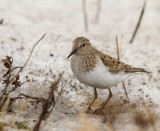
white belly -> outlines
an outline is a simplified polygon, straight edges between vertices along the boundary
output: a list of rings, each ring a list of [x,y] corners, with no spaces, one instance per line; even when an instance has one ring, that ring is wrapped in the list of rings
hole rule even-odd
[[[123,72],[122,72],[118,74],[114,74],[109,72],[108,68],[100,61],[98,65],[94,68],[95,69],[91,71],[86,73],[82,72],[77,72],[79,71],[75,69],[73,70],[72,68],[73,73],[78,80],[82,83],[89,86],[103,89],[109,88],[116,85],[121,82],[125,80],[126,78],[130,76],[130,74],[126,74]]]

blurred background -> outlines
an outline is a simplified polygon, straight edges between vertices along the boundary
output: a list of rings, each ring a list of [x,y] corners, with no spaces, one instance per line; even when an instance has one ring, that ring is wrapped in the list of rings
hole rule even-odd
[[[74,0],[67,1],[63,0],[48,0],[44,1],[40,0],[16,0],[12,1],[8,0],[1,0],[0,13],[1,19],[4,19],[5,23],[8,24],[23,26],[27,26],[35,30],[40,27],[47,32],[53,32],[62,34],[75,35],[81,35],[85,32],[84,21],[84,8],[85,8],[88,26],[88,33],[98,36],[105,37],[112,35],[112,36],[117,34],[120,35],[131,36],[133,32],[143,6],[144,0],[135,0],[133,1],[129,0],[125,0],[121,2],[117,0]],[[141,25],[141,30],[139,35],[150,36],[158,37],[159,24],[159,7],[160,3],[156,0],[148,0],[146,9],[144,15],[143,21]],[[150,30],[150,34],[148,31],[145,30]],[[85,7],[84,6],[85,2]]]

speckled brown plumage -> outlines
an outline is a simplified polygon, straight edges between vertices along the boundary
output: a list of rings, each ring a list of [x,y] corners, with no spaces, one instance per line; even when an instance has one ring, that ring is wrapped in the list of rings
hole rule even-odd
[[[148,72],[144,69],[143,68],[139,68],[133,67],[118,60],[108,55],[104,54],[100,52],[99,51],[99,55],[101,59],[105,66],[109,68],[110,72],[115,73],[122,72],[124,71],[125,73],[129,73],[142,72],[146,72],[146,73]]]
[[[123,81],[130,76],[137,72],[147,72],[147,71],[141,68],[136,68],[126,64],[114,58],[99,51],[91,45],[90,41],[87,38],[83,37],[78,37],[73,41],[73,45],[72,50],[68,57],[72,56],[71,61],[71,68],[74,75],[80,82],[84,84],[94,88],[94,94],[95,96],[93,100],[89,106],[87,112],[89,111],[90,112],[93,104],[97,98],[97,93],[96,88],[103,89],[108,89],[109,91],[109,95],[108,99],[104,102],[102,106],[94,111],[93,113],[96,113],[101,112],[112,96],[112,93],[110,87],[114,86]]]
[[[76,56],[78,57],[72,57],[71,62],[71,68],[75,70],[79,70],[77,71],[82,72],[86,73],[94,69],[96,65],[96,64],[98,61],[96,57],[97,56],[92,55],[88,55],[90,54],[80,57]]]
[[[111,73],[116,74],[120,72],[130,73],[141,72],[148,72],[145,69],[141,68],[139,68],[133,67],[118,60],[97,50],[97,49],[93,47],[88,39],[84,37],[77,37],[73,42],[74,45],[73,46],[72,51],[75,52],[74,55],[71,60],[71,66],[73,70],[78,70],[80,72],[88,72],[94,69],[97,63],[101,61],[102,61],[104,65],[108,68]]]

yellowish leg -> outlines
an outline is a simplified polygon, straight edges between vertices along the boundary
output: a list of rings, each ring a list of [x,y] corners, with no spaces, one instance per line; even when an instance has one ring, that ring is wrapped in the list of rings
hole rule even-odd
[[[90,105],[88,106],[87,111],[87,112],[91,111],[91,108],[96,99],[97,99],[98,95],[96,88],[94,88],[94,98]]]
[[[111,98],[112,97],[112,93],[110,88],[108,89],[109,91],[109,96],[107,100],[102,104],[102,106],[94,111],[93,114],[97,114],[102,112],[102,111],[105,107]]]

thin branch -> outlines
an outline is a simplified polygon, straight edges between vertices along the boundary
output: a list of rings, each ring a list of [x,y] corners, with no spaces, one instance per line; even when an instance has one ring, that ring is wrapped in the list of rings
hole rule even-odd
[[[36,100],[38,102],[42,102],[42,104],[45,100],[46,99],[37,97],[33,96],[30,96],[23,93],[20,93],[22,94],[18,94],[20,95],[17,97],[22,98],[22,96],[30,99]]]
[[[20,71],[21,73],[22,71],[27,64],[30,59],[31,56],[35,48],[44,37],[45,37],[46,33],[44,33],[41,37],[34,45],[35,46],[33,46],[28,58],[24,64],[17,73],[10,81],[11,83],[14,79],[15,78],[19,75]]]
[[[2,25],[4,23],[4,19],[1,19],[0,21],[0,25]]]
[[[20,68],[21,69],[23,67],[18,66],[16,67],[14,67],[11,71],[12,73],[15,69]]]
[[[2,80],[3,78],[3,83],[5,83],[5,86],[3,90],[1,91],[3,92],[2,96],[6,94],[8,86],[9,86],[10,82],[11,81],[9,81],[11,76],[12,70],[13,58],[9,56],[6,56],[6,58],[2,60],[4,62],[4,66],[8,69],[6,73],[3,75]],[[1,104],[0,107],[1,109]]]
[[[44,38],[46,34],[43,34],[43,35],[34,45],[31,51],[27,60],[22,67],[19,67],[19,66],[12,69],[13,58],[8,56],[6,56],[6,59],[4,61],[4,65],[8,70],[6,74],[4,75],[3,76],[4,80],[3,80],[6,85],[5,86],[3,90],[2,91],[3,93],[1,98],[0,99],[0,111],[3,106],[5,102],[6,98],[8,98],[9,94],[14,91],[24,83],[22,83],[20,82],[19,77],[20,76],[19,73],[22,72],[22,71],[27,64],[30,59],[31,56],[37,44]],[[12,74],[11,74],[15,69],[19,68],[20,68],[18,72],[11,78]],[[9,91],[7,91],[10,84],[15,85],[15,87]]]
[[[117,59],[120,60],[119,45],[118,40],[118,36],[116,34],[116,39],[117,51]],[[125,94],[128,100],[129,101],[130,101],[129,98],[125,85],[124,81],[123,83],[122,81],[124,92],[125,90]]]
[[[122,82],[125,93],[125,94],[127,98],[128,102],[130,102],[130,101],[126,88],[124,81]]]
[[[100,18],[101,5],[101,0],[97,0],[97,7],[95,17],[95,23],[98,23]]]
[[[87,33],[88,29],[88,19],[86,7],[86,0],[82,0],[83,11],[84,19],[84,24],[85,30]]]
[[[135,28],[134,32],[130,41],[130,43],[133,43],[135,37],[140,26],[145,10],[146,4],[147,3],[146,0],[145,0],[141,11],[139,19]]]
[[[48,111],[48,115],[46,115],[45,119],[46,119],[55,106],[58,101],[59,97],[61,96],[64,91],[64,89],[65,85],[63,81],[62,82],[61,89],[59,93],[58,94],[57,98],[51,108],[49,112]]]
[[[118,37],[116,34],[116,40],[117,52],[117,59],[120,60],[119,50]]]
[[[42,111],[39,117],[38,121],[35,126],[34,125],[33,131],[39,131],[42,120],[44,120],[48,114],[48,109],[50,108],[51,104],[52,101],[54,105],[55,102],[54,97],[54,91],[57,85],[61,79],[63,75],[64,72],[63,72],[61,73],[60,73],[57,79],[53,81],[52,85],[51,83],[50,91],[48,97],[44,103],[42,107]]]

